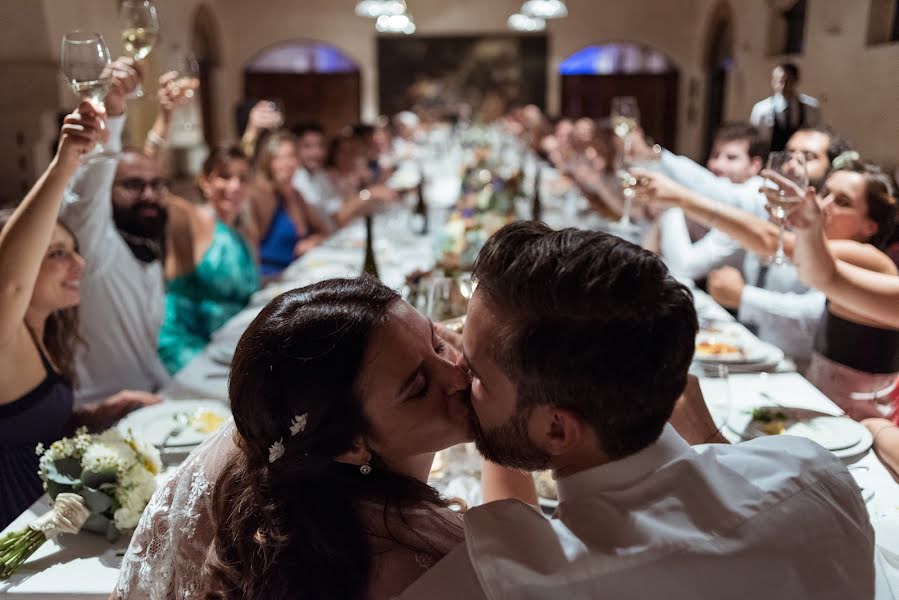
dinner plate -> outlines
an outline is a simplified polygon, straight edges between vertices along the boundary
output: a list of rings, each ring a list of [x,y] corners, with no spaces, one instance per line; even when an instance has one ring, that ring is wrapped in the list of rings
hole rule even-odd
[[[221,402],[213,400],[171,400],[132,411],[116,425],[120,431],[126,432],[130,429],[134,436],[144,442],[160,447],[170,433],[179,426],[179,419],[187,418],[188,422],[178,434],[170,436],[166,444],[167,447],[184,447],[197,446],[218,430],[230,417],[230,412],[227,406]]]
[[[866,451],[870,446],[872,439],[867,429],[849,417],[829,415],[810,410],[796,408],[769,406],[763,408],[773,414],[782,413],[785,417],[782,421],[784,435],[792,435],[812,440],[841,458],[853,456]],[[765,423],[757,420],[750,420],[743,431],[737,431],[745,440],[771,435],[765,428]]]

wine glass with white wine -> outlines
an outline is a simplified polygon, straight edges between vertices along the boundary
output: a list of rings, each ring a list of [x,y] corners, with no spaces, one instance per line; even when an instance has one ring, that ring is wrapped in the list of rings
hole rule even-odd
[[[622,215],[618,222],[617,226],[625,230],[635,229],[631,222],[630,214],[634,195],[633,187],[637,182],[633,175],[627,171],[623,159],[628,155],[630,150],[631,134],[638,128],[640,116],[639,109],[636,99],[632,96],[612,97],[610,115],[612,128],[616,136],[622,141],[623,151],[616,167],[616,174],[621,184],[624,201]]]
[[[786,218],[800,206],[803,194],[808,185],[808,180],[805,157],[801,152],[785,152],[771,152],[768,157],[767,170],[777,174],[786,180],[781,183],[767,177],[762,188],[771,214],[777,219],[779,227],[779,234],[777,250],[771,260],[773,264],[780,265],[788,261],[784,251],[783,242]]]
[[[104,100],[111,84],[111,60],[109,50],[102,36],[98,33],[76,31],[67,33],[62,40],[61,51],[61,69],[72,89],[81,99],[90,101],[99,110],[105,112]],[[105,150],[99,142],[92,152],[84,156],[85,161],[102,158],[117,158],[117,153]]]
[[[136,61],[140,61],[146,58],[151,52],[156,42],[159,30],[157,11],[155,5],[149,0],[123,0],[120,7],[119,15],[122,28],[122,40],[126,53]],[[142,85],[140,83],[133,93],[132,97],[142,97],[144,94]]]

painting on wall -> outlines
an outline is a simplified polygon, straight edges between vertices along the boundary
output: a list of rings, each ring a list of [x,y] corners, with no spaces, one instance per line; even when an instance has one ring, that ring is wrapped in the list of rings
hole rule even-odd
[[[392,114],[412,106],[441,112],[454,113],[462,109],[488,119],[503,112],[510,105],[534,104],[544,109],[546,90],[547,44],[546,35],[522,35],[452,36],[383,36],[378,38],[379,101],[381,113]]]

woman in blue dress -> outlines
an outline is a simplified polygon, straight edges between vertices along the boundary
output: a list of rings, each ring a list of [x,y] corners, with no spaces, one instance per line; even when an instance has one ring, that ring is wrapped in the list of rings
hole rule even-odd
[[[77,349],[77,308],[80,298],[79,286],[84,267],[75,238],[57,219],[66,184],[82,164],[81,158],[100,136],[101,118],[88,102],[83,102],[76,112],[67,116],[62,127],[57,154],[46,171],[16,209],[0,214],[0,385],[0,531],[43,495],[35,449],[38,444],[49,445],[82,425],[100,429],[108,427],[131,409],[160,401],[157,397],[147,393],[125,391],[94,405],[74,407],[75,357]]]
[[[261,235],[259,250],[261,275],[265,278],[273,278],[279,275],[291,262],[322,242],[329,232],[329,225],[326,218],[308,205],[291,183],[299,164],[296,153],[296,138],[288,131],[278,131],[273,133],[259,145],[252,202],[254,220]]]
[[[237,147],[217,149],[205,162],[198,183],[206,201],[199,206],[174,197],[170,202],[169,250],[166,267],[168,278],[164,318],[159,337],[159,355],[170,373],[176,373],[208,344],[212,334],[247,305],[251,295],[260,287],[255,255],[255,233],[246,210],[247,186],[250,168],[248,160]]]

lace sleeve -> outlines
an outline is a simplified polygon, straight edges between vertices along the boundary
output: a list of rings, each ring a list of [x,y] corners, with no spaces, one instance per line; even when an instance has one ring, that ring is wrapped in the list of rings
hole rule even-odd
[[[118,599],[137,598],[154,600],[165,599],[190,599],[199,597],[202,590],[202,566],[214,535],[211,508],[212,487],[233,447],[233,425],[229,424],[218,434],[194,451],[177,470],[154,494],[143,514],[123,560],[116,589],[112,597]]]

